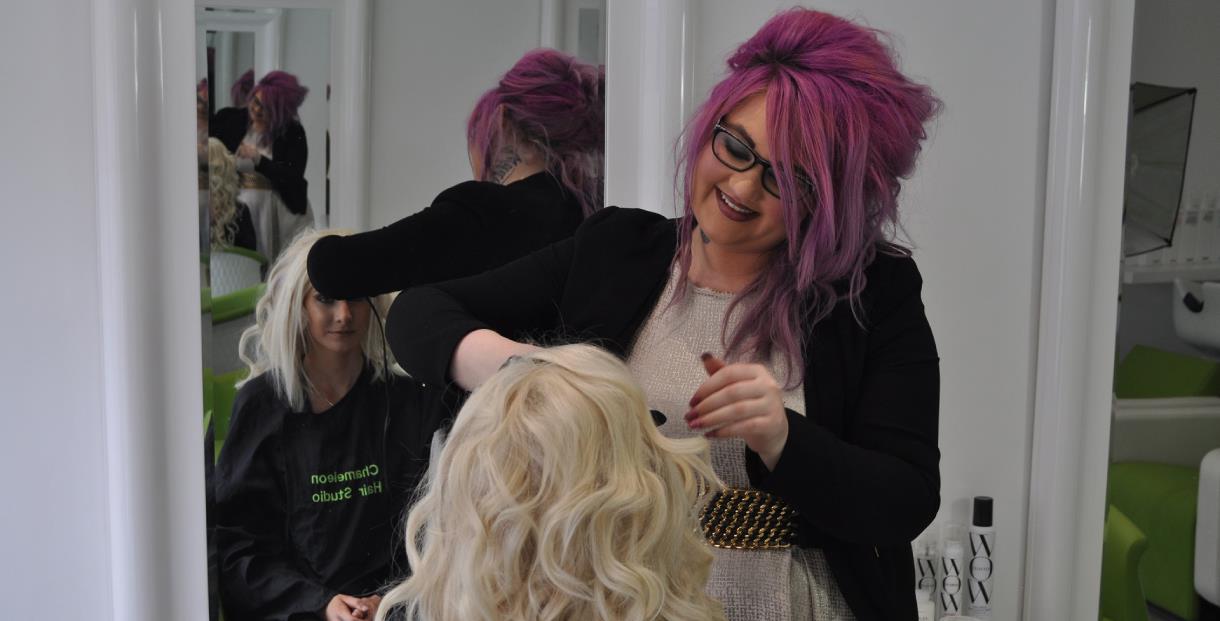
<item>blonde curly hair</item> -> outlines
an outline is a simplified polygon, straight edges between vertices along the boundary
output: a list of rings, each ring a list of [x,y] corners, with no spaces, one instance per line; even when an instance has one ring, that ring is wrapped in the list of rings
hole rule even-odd
[[[406,519],[406,549],[414,575],[387,592],[376,617],[381,621],[396,607],[403,607],[407,619],[425,621],[526,620],[723,620],[721,605],[704,593],[713,557],[697,526],[697,510],[709,491],[720,486],[710,466],[706,439],[668,439],[656,430],[642,394],[623,363],[609,353],[585,344],[543,349],[508,364],[471,395],[429,471],[422,496]]]
[[[234,157],[220,140],[213,137],[208,139],[209,199],[210,222],[209,231],[211,247],[216,248],[232,246],[238,230],[238,220],[237,197],[240,190],[238,173]]]

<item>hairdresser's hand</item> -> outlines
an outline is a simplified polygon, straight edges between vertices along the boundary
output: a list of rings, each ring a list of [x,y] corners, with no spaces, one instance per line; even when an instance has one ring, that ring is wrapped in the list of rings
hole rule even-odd
[[[331,599],[325,611],[326,621],[367,621],[373,619],[381,600],[381,596],[375,595],[363,598],[342,594],[338,594]]]
[[[235,154],[236,158],[250,160],[257,164],[258,160],[260,159],[260,155],[256,147],[247,143],[242,143],[238,148]]]
[[[738,363],[728,365],[711,355],[704,353],[702,360],[709,377],[696,391],[691,401],[691,411],[686,414],[689,428],[704,432],[708,438],[742,438],[750,449],[757,452],[768,469],[774,469],[786,443],[788,435],[788,422],[782,400],[782,389],[770,372],[762,365]]]

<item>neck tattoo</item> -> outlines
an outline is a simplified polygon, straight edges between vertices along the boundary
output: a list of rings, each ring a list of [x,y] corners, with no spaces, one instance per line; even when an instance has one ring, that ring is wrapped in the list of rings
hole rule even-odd
[[[495,183],[502,184],[506,184],[506,181],[510,174],[520,162],[520,159],[515,152],[510,152],[504,157],[500,158],[493,168],[491,177]]]
[[[711,240],[702,229],[699,229],[699,233],[701,240],[705,245],[710,244]]]

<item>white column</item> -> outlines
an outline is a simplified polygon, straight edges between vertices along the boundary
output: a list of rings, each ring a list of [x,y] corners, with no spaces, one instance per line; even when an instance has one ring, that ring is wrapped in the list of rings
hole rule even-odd
[[[92,11],[98,242],[97,266],[79,266],[98,271],[101,293],[100,309],[81,309],[83,320],[96,316],[101,328],[109,510],[107,521],[97,526],[110,532],[112,613],[98,616],[126,621],[202,620],[207,618],[202,422],[201,354],[194,105],[193,10],[192,4],[167,0],[96,0]]]
[[[674,146],[690,106],[691,82],[689,33],[694,5],[690,0],[608,0],[606,146],[606,204],[647,209],[670,216],[678,215],[674,193]]]
[[[1123,177],[1134,0],[1059,0],[1056,11],[1037,368],[1023,619],[1097,619],[1111,412],[1112,376],[1119,280]]]

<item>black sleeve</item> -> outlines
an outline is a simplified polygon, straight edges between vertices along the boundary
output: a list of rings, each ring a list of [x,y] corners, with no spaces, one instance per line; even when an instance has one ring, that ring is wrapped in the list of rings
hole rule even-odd
[[[305,213],[307,206],[307,183],[304,175],[308,156],[308,148],[304,129],[298,122],[292,122],[274,142],[272,148],[273,158],[261,157],[254,169],[270,181],[290,212],[297,214]]]
[[[218,550],[221,600],[228,619],[284,620],[302,618],[322,618],[321,612],[336,593],[309,578],[296,568],[285,531],[287,523],[284,486],[277,462],[278,419],[282,416],[252,384],[244,387],[235,402],[230,431],[215,469],[216,541]]]
[[[234,237],[233,245],[253,251],[257,251],[257,241],[255,229],[251,213],[247,206],[239,202],[237,205],[237,231]]]
[[[747,451],[754,485],[783,497],[815,528],[838,540],[869,545],[892,545],[911,542],[934,518],[939,506],[939,452],[937,443],[939,394],[939,359],[920,295],[921,281],[912,261],[901,262],[893,291],[881,308],[868,335],[868,347],[859,401],[847,417],[851,442],[841,439],[807,418],[788,409],[789,437],[775,469],[768,474],[755,453]]]
[[[537,245],[516,251],[514,241],[525,236],[510,228],[512,220],[504,217],[509,210],[508,206],[484,201],[473,195],[477,182],[466,182],[442,193],[431,206],[380,229],[344,237],[328,236],[318,240],[310,250],[307,265],[311,284],[321,293],[334,299],[350,299],[403,290],[415,285],[441,281],[484,271],[537,249]]]
[[[209,120],[209,137],[214,137],[220,140],[230,152],[235,152],[245,135],[248,125],[248,111],[244,108],[227,107],[218,111]]]
[[[518,340],[541,336],[559,323],[559,308],[579,235],[553,244],[498,268],[478,275],[410,289],[397,298],[388,313],[387,336],[395,357],[410,374],[425,383],[442,386],[448,383],[448,369],[455,349],[465,335],[477,329],[491,329],[510,339]],[[585,226],[592,224],[608,210],[603,210],[587,221]]]

